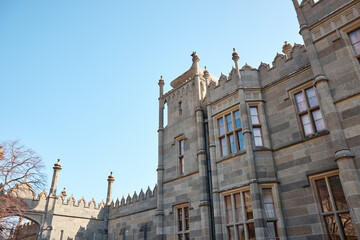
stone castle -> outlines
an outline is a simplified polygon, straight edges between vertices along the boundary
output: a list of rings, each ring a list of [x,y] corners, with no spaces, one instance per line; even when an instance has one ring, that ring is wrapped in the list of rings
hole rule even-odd
[[[227,76],[223,74],[218,78],[210,74],[208,70],[199,68],[199,57],[194,51],[190,69],[171,82],[172,90],[163,93],[164,79],[159,79],[159,111],[157,184],[154,189],[149,189],[120,200],[112,201],[112,185],[115,180],[111,173],[108,178],[108,192],[106,202],[97,203],[83,199],[77,201],[64,191],[57,193],[57,181],[61,168],[60,162],[55,164],[52,184],[49,193],[43,192],[36,196],[29,183],[18,184],[12,191],[22,197],[30,208],[26,216],[37,224],[37,239],[96,239],[123,240],[128,239],[199,240],[286,239],[299,240],[322,239],[360,239],[360,0],[293,0],[305,45],[284,43],[283,54],[277,54],[271,66],[263,62],[257,69],[248,65],[238,67],[239,56],[235,50],[231,55],[235,65]],[[25,233],[28,226],[33,228],[33,224],[21,228]]]

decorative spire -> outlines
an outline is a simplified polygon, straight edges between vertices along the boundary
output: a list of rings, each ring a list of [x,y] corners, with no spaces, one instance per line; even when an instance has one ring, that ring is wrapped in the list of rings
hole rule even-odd
[[[285,40],[283,47],[282,52],[285,54],[292,49],[292,45],[286,41]]]
[[[290,57],[290,52],[292,49],[292,45],[286,41],[285,41],[283,46],[282,51],[286,56],[287,59],[291,58]]]
[[[237,62],[239,60],[239,56],[235,49],[236,48],[233,48],[232,59],[233,61]]]
[[[210,75],[208,71],[206,66],[204,67],[205,69],[203,73],[205,78],[205,79],[209,79]]]
[[[191,55],[192,56],[192,60],[195,64],[195,62],[199,62],[200,60],[195,50]]]
[[[109,175],[107,180],[110,182],[111,180],[111,182],[115,181],[115,179],[113,175],[113,172],[110,172],[110,175]]]
[[[164,85],[164,82],[163,77],[161,74],[158,84],[159,86]]]
[[[60,159],[57,159],[57,163],[55,163],[53,169],[57,169],[61,170],[61,168]]]
[[[62,196],[66,197],[67,195],[66,189],[65,187],[61,193]]]

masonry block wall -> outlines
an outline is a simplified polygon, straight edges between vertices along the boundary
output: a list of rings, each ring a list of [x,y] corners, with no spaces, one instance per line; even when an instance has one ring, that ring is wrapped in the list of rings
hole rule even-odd
[[[156,239],[167,240],[192,239],[196,240],[285,239],[299,240],[314,239],[360,239],[360,41],[360,2],[356,0],[293,0],[305,45],[284,43],[283,54],[277,54],[271,64],[261,63],[257,69],[247,65],[238,67],[239,57],[235,50],[232,55],[234,65],[227,76],[223,74],[218,78],[210,74],[208,70],[199,68],[199,57],[194,51],[190,69],[171,82],[172,90],[163,93],[164,79],[159,79],[159,155],[157,173],[157,185],[154,189],[112,202],[111,195],[113,176],[109,175],[109,181],[107,202],[97,205],[91,201],[87,203],[82,199],[76,202],[71,196],[66,202],[61,194],[54,198],[55,180],[49,195],[44,192],[37,196],[26,183],[17,187],[17,191],[27,202],[30,210],[27,216],[37,222],[50,239],[136,239]],[[59,165],[54,166],[54,177],[58,173]]]

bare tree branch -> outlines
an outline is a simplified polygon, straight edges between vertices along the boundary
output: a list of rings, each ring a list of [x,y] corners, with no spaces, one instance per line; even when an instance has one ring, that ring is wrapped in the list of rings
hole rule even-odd
[[[7,193],[16,186],[16,184],[22,184],[29,183],[36,191],[43,189],[45,185],[45,176],[42,171],[44,167],[42,160],[33,150],[26,147],[17,140],[13,141],[9,141],[3,142],[0,146],[0,235],[5,232],[9,233],[17,223],[12,216],[17,216],[22,217],[27,210],[24,202],[16,196]]]

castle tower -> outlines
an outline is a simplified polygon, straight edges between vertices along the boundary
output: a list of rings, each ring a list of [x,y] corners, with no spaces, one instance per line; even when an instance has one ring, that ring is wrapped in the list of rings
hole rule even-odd
[[[206,92],[207,84],[204,74],[207,74],[198,65],[200,60],[196,52],[192,52],[192,64],[189,70],[171,82],[172,90],[163,95],[163,83],[162,78],[159,82],[160,90],[159,107],[160,111],[159,128],[159,155],[158,178],[158,202],[159,226],[161,234],[166,235],[172,234],[174,221],[176,222],[175,235],[182,237],[186,239],[190,236],[195,239],[211,239],[212,232],[211,223],[211,212],[209,188],[208,162],[207,154],[205,125],[206,107]],[[163,116],[163,107],[166,102],[168,109],[168,116]],[[168,122],[167,126],[162,126],[163,118],[167,118]],[[197,219],[191,223],[191,229],[189,224],[190,219]],[[175,195],[164,194],[174,191]]]
[[[297,13],[300,26],[300,33],[303,37],[309,58],[314,78],[313,84],[317,91],[320,100],[319,104],[330,134],[332,143],[334,147],[334,157],[339,171],[339,175],[346,200],[351,217],[340,216],[337,222],[352,221],[358,238],[360,237],[360,190],[359,173],[356,166],[356,160],[360,157],[353,153],[355,152],[349,143],[351,139],[348,133],[348,128],[354,127],[355,123],[348,125],[344,125],[343,116],[340,112],[344,106],[338,101],[341,99],[348,99],[350,93],[360,91],[360,80],[359,61],[357,58],[355,43],[352,37],[353,32],[359,31],[360,24],[359,1],[345,0],[302,1],[301,4],[294,0],[294,5]],[[353,87],[348,93],[335,91],[345,85],[352,85]],[[347,230],[340,228],[339,232],[335,234],[344,237],[349,237]],[[348,71],[333,71],[339,64]]]

